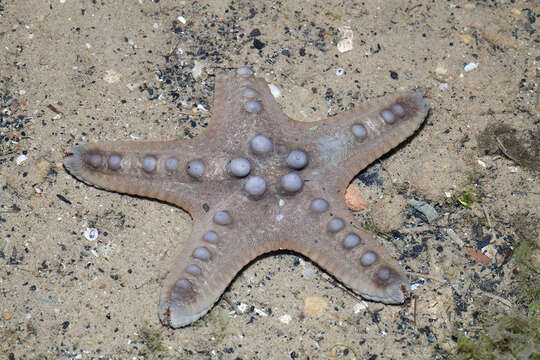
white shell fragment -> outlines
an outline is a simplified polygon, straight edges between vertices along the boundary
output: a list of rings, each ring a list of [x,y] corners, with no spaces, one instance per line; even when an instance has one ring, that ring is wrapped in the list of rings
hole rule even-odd
[[[343,38],[338,42],[337,47],[338,51],[342,53],[349,51],[353,49],[353,33],[352,29],[348,26],[345,26],[339,29],[343,34]]]
[[[281,95],[281,90],[276,85],[272,83],[268,83],[268,86],[273,97],[275,98],[279,98]]]

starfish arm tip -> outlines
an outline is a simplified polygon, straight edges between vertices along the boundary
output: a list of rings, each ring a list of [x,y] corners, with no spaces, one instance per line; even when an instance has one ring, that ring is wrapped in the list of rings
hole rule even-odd
[[[161,323],[165,326],[175,329],[187,326],[201,318],[210,310],[211,306],[198,311],[193,311],[183,305],[179,302],[173,301],[169,299],[159,303],[158,308],[158,315]]]

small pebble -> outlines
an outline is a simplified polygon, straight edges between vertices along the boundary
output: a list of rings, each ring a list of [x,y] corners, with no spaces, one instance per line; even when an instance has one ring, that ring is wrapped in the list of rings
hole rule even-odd
[[[429,223],[431,223],[438,218],[439,215],[435,208],[431,205],[426,202],[422,201],[419,201],[415,199],[409,199],[408,204],[412,206],[418,211],[424,215]]]
[[[98,238],[99,234],[99,233],[98,229],[94,228],[86,228],[84,232],[83,231],[83,235],[87,240],[91,241],[95,241]]]
[[[468,45],[469,44],[473,41],[473,37],[471,35],[467,34],[463,34],[459,36],[462,42]]]
[[[288,314],[283,314],[285,315],[282,315],[279,319],[280,322],[286,324],[286,325],[290,323],[292,319],[292,316]]]
[[[362,300],[354,305],[354,313],[357,314],[364,311],[368,309],[368,303]]]
[[[23,162],[27,160],[27,156],[26,156],[23,154],[22,154],[18,156],[15,161],[16,161],[16,164],[19,165],[23,163]]]
[[[467,72],[469,72],[475,69],[479,66],[479,64],[475,62],[471,62],[464,66],[464,70]]]

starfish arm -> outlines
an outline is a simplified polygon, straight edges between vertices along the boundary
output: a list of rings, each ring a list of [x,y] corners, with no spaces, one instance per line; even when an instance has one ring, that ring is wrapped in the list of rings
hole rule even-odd
[[[371,101],[355,110],[343,113],[327,119],[316,122],[308,123],[291,120],[287,131],[289,142],[296,142],[310,154],[311,176],[319,178],[321,173],[339,173],[340,176],[325,184],[331,188],[345,189],[353,177],[375,160],[402,142],[416,131],[426,118],[429,108],[429,101],[417,92],[404,92],[390,95]]]
[[[301,213],[303,231],[302,235],[296,236],[291,242],[291,250],[297,251],[313,261],[331,274],[343,284],[357,294],[367,299],[390,304],[396,304],[403,303],[408,296],[410,287],[407,279],[399,265],[381,245],[368,233],[356,226],[354,219],[349,210],[340,203],[335,201],[329,201],[329,207],[327,211],[319,213],[307,208]],[[315,191],[319,196],[324,196],[321,191]]]
[[[162,323],[173,328],[179,328],[194,322],[208,312],[242,268],[259,255],[279,248],[280,242],[274,241],[276,235],[261,228],[261,210],[256,207],[261,204],[246,202],[244,196],[240,191],[236,191],[233,195],[218,204],[214,208],[210,208],[208,213],[195,218],[191,235],[180,249],[180,253],[174,263],[163,284],[158,307],[158,314]]]
[[[189,175],[186,170],[189,165],[189,160],[197,159],[196,152],[191,148],[190,139],[186,141],[151,142],[107,142],[74,146],[68,149],[64,161],[64,167],[74,176],[85,183],[107,190],[157,199],[174,204],[192,212],[200,208],[199,193],[201,185],[197,178]]]

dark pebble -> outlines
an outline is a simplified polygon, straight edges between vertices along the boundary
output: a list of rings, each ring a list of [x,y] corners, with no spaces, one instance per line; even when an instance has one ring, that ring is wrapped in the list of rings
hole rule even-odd
[[[265,46],[265,44],[259,40],[258,39],[254,39],[253,44],[254,47],[258,50],[260,50],[264,48]]]

